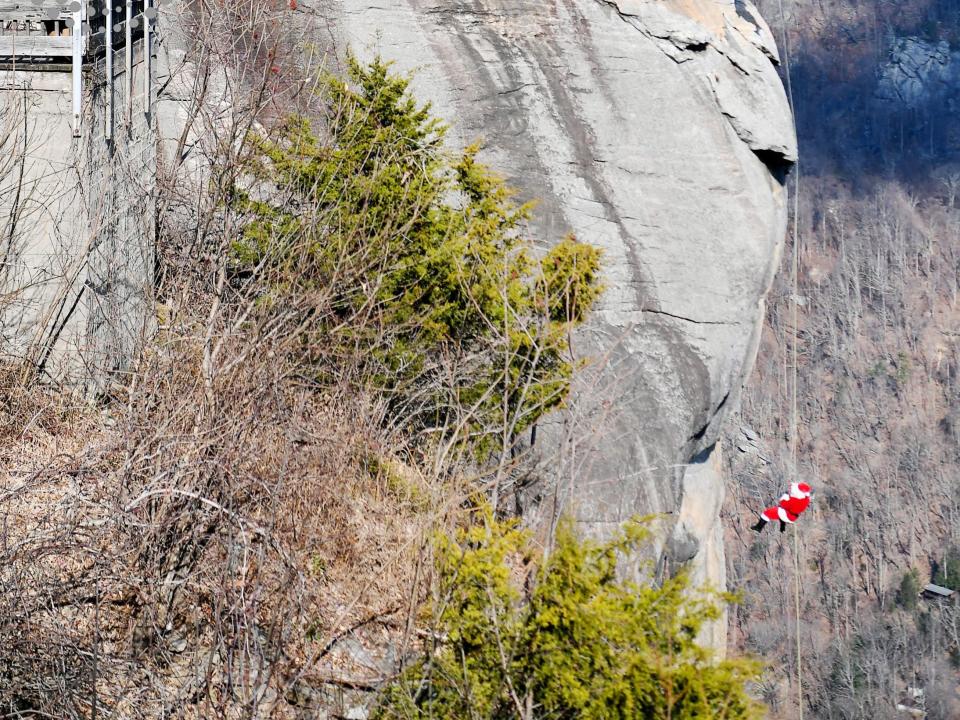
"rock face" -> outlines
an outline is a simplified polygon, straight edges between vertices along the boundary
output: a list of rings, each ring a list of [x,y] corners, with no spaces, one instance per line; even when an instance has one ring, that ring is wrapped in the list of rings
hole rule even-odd
[[[764,313],[764,299],[777,266],[786,222],[784,176],[797,155],[792,118],[777,70],[778,54],[769,29],[748,0],[387,0],[331,0],[312,9],[331,25],[339,50],[348,46],[362,58],[378,52],[402,70],[416,70],[414,90],[453,126],[451,140],[462,144],[484,138],[487,162],[505,173],[525,197],[538,198],[535,236],[549,243],[569,232],[604,249],[607,290],[603,303],[577,344],[580,355],[593,359],[569,412],[538,432],[536,447],[556,474],[554,486],[539,490],[541,511],[565,507],[597,533],[637,513],[663,513],[668,517],[659,538],[663,559],[673,564],[691,561],[696,578],[722,587],[724,564],[717,514],[723,490],[716,454],[720,427],[753,363]]]
[[[898,38],[893,42],[887,62],[880,67],[877,94],[878,99],[912,109],[931,102],[942,100],[960,90],[960,53],[951,51],[949,43],[945,41],[935,43],[912,37]]]

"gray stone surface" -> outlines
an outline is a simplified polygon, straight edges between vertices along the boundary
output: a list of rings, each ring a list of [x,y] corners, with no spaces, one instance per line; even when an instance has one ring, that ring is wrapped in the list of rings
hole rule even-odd
[[[86,309],[79,295],[85,273],[85,257],[91,241],[83,223],[84,215],[78,184],[81,174],[82,148],[72,138],[69,74],[40,72],[0,71],[0,135],[4,140],[5,157],[0,175],[0,230],[4,239],[0,255],[0,360],[26,356],[36,365],[46,361],[47,371],[56,376],[79,364],[78,357],[85,343]]]
[[[462,146],[481,137],[488,143],[483,159],[506,174],[524,197],[540,199],[533,234],[546,245],[570,232],[603,248],[607,291],[596,314],[574,343],[579,357],[591,359],[569,408],[539,428],[535,445],[551,475],[550,482],[525,496],[525,512],[549,522],[563,507],[601,534],[635,513],[663,513],[657,548],[670,568],[689,562],[696,580],[724,587],[724,559],[717,514],[723,490],[716,445],[724,417],[734,405],[757,350],[766,295],[778,262],[786,221],[783,174],[797,155],[792,120],[774,64],[778,55],[768,28],[748,0],[381,0],[315,0],[300,7],[315,18],[319,44],[334,43],[341,54],[348,45],[363,58],[378,52],[415,74],[414,90],[452,124],[451,141]],[[175,137],[176,107],[159,110],[164,147]]]
[[[722,481],[711,456],[724,416],[735,403],[755,355],[767,292],[778,262],[785,225],[784,173],[797,155],[792,119],[775,64],[778,54],[769,30],[750,1],[735,0],[327,0],[312,7],[341,51],[348,45],[363,59],[377,52],[415,74],[414,90],[453,125],[452,141],[461,145],[482,137],[488,145],[483,159],[505,173],[525,197],[539,198],[535,236],[549,244],[571,231],[604,249],[608,290],[598,312],[577,342],[578,354],[594,359],[569,410],[539,429],[536,445],[555,474],[553,487],[540,491],[541,511],[567,507],[598,533],[635,513],[664,512],[669,518],[659,537],[668,558],[692,561],[698,578],[723,586],[723,552],[715,516],[719,502],[689,508],[683,499],[688,464],[696,470],[696,493],[721,498]]]
[[[47,71],[25,64],[15,71],[0,69],[0,140],[13,163],[0,162],[0,234],[4,239],[0,252],[0,361],[22,360],[42,371],[43,376],[99,392],[111,377],[128,370],[137,355],[152,309],[155,203],[154,199],[156,142],[145,109],[142,52],[139,42],[132,61],[132,95],[129,116],[126,110],[124,51],[115,52],[114,132],[112,142],[106,138],[107,108],[104,60],[86,66],[80,137],[73,133],[71,72]]]
[[[957,92],[960,87],[960,52],[951,51],[949,43],[945,41],[936,43],[913,37],[903,37],[893,41],[887,61],[880,66],[877,93],[879,99],[908,108],[916,108],[928,102],[941,99],[948,94]]]

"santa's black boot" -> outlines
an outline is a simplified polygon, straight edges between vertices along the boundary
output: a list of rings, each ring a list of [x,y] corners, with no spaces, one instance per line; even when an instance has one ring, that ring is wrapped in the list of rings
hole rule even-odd
[[[783,521],[780,521],[780,531],[781,533],[785,532],[787,524]]]
[[[767,521],[761,518],[755,525],[751,526],[752,530],[759,533],[766,527]]]

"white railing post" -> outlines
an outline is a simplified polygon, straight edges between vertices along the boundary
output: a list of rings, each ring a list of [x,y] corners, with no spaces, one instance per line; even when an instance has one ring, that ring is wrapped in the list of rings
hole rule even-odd
[[[85,2],[75,1],[71,7],[73,24],[71,29],[72,41],[72,100],[73,122],[73,135],[76,139],[81,136],[82,92],[83,24],[85,16]]]
[[[132,31],[133,9],[133,0],[126,0],[125,17],[125,80],[126,102],[126,117],[128,125],[132,119],[132,97],[133,83],[132,79],[133,65],[133,46]]]
[[[152,64],[152,38],[151,31],[152,17],[154,13],[151,0],[144,0],[142,13],[144,37],[143,44],[143,79],[145,114],[149,122],[152,108],[151,86]]]
[[[114,0],[103,0],[106,24],[105,33],[105,69],[107,86],[106,90],[107,94],[106,111],[107,115],[105,127],[105,136],[108,141],[113,138],[114,116],[114,82],[113,59],[113,27],[114,21],[113,4]]]

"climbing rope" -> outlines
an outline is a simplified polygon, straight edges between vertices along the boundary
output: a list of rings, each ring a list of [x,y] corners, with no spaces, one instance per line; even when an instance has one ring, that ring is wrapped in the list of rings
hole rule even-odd
[[[798,317],[799,291],[798,282],[799,260],[799,239],[798,224],[800,177],[798,168],[795,178],[791,273],[792,281],[791,316],[792,329],[791,428],[791,461],[792,483],[798,482],[798,349],[799,340]],[[794,546],[794,581],[796,636],[796,656],[799,720],[803,720],[803,693],[802,678],[800,584],[800,545],[799,541],[800,525],[795,523],[793,532]],[[786,71],[789,79],[789,60]]]
[[[790,433],[791,467],[792,482],[798,482],[798,345],[799,341],[798,320],[799,288],[798,284],[799,266],[799,207],[800,185],[800,164],[798,159],[794,169],[794,206],[792,230],[791,288],[792,357],[791,388],[791,429]],[[799,720],[803,720],[804,710],[801,640],[800,575],[800,557],[799,524],[793,524],[794,554],[795,639],[798,713]],[[778,0],[780,14],[787,89],[790,109],[794,119],[795,115],[791,75],[790,51],[783,5],[783,0]]]

